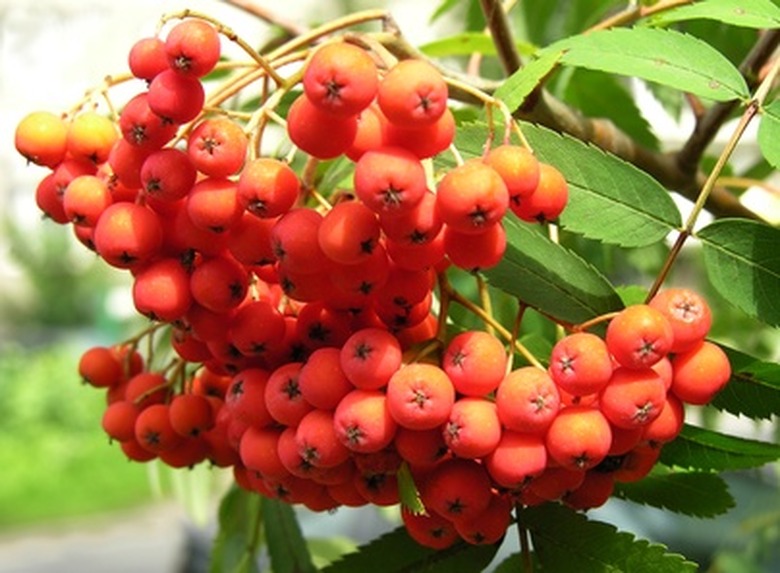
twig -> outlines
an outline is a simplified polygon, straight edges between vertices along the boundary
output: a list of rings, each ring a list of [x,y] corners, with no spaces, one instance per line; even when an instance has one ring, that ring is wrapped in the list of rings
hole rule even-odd
[[[697,121],[693,131],[688,139],[676,155],[676,159],[679,169],[684,172],[695,171],[703,153],[712,141],[724,123],[741,102],[735,100],[715,104]],[[745,76],[750,89],[756,88],[759,71],[769,59],[780,44],[780,28],[764,33],[744,59],[739,68],[741,73]]]
[[[480,0],[480,4],[494,43],[496,47],[499,59],[507,75],[511,75],[521,67],[522,62],[516,47],[510,25],[504,9],[499,0]]]

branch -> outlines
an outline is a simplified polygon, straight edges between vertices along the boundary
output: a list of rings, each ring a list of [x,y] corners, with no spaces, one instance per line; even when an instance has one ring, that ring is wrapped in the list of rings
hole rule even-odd
[[[740,103],[736,100],[714,104],[697,122],[691,135],[677,154],[677,162],[680,169],[684,171],[695,170],[704,152],[717,134],[723,124]],[[774,29],[763,34],[745,58],[739,68],[751,91],[757,86],[759,73],[762,67],[769,59],[780,44],[780,29]]]
[[[298,23],[290,21],[280,17],[276,14],[264,7],[251,0],[222,0],[226,3],[234,6],[266,22],[283,30],[287,36],[292,37],[298,36],[306,32],[307,28],[299,25]]]
[[[516,71],[521,67],[522,63],[514,42],[512,33],[508,19],[501,3],[497,0],[480,0],[481,8],[498,53],[498,57],[501,62],[506,74],[510,75]]]

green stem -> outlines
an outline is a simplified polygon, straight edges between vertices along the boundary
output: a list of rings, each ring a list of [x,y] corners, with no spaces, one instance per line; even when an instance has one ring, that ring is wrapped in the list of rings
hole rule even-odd
[[[715,165],[709,174],[682,229],[679,234],[660,272],[646,297],[646,301],[651,300],[662,286],[678,257],[687,238],[691,236],[698,218],[703,210],[713,189],[750,123],[759,112],[780,70],[780,59],[778,59],[757,89],[754,95],[747,104],[746,108],[732,134],[718,158]]]

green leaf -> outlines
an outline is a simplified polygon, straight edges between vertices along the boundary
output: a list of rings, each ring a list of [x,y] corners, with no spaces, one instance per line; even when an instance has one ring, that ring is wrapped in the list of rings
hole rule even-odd
[[[630,164],[593,146],[542,127],[522,123],[523,132],[540,159],[553,165],[560,170],[566,179],[570,189],[569,201],[560,218],[560,224],[567,230],[607,243],[628,247],[645,246],[662,240],[669,232],[681,226],[680,213],[666,190],[649,175]]]
[[[429,22],[434,23],[438,19],[455,8],[459,4],[463,1],[461,0],[443,0],[439,5],[431,16]]]
[[[697,19],[709,19],[736,26],[760,29],[767,28],[776,28],[780,26],[780,8],[770,0],[703,0],[691,4],[664,11],[646,19],[643,23],[654,26],[662,26],[681,21]]]
[[[506,79],[495,92],[494,96],[504,102],[510,111],[514,112],[522,105],[526,98],[558,64],[563,55],[563,51],[545,50],[539,56],[532,59]]]
[[[486,55],[496,55],[496,48],[491,36],[483,32],[464,32],[450,36],[436,39],[420,46],[420,50],[429,57],[439,58],[453,56],[461,56],[479,53]],[[516,47],[520,55],[528,56],[534,53],[537,49],[535,45],[525,42],[516,42]]]
[[[589,117],[610,119],[617,127],[640,144],[650,149],[658,150],[660,143],[637,105],[635,97],[631,94],[625,80],[603,72],[583,69],[575,69],[566,83],[564,92],[566,101]]]
[[[554,51],[565,50],[561,63],[569,65],[635,77],[662,84],[715,101],[724,101],[749,98],[749,90],[743,77],[728,59],[706,43],[692,36],[671,30],[639,27],[602,30],[561,40],[547,48]]]
[[[211,552],[209,569],[210,573],[258,573],[256,554],[259,548],[261,537],[259,527],[263,511],[262,497],[234,485],[222,498],[218,512],[218,529]]]
[[[712,517],[725,513],[736,504],[728,490],[728,486],[720,476],[711,472],[700,471],[688,472],[672,471],[657,465],[651,474],[636,482],[616,484],[615,493],[616,497],[634,502],[683,514],[703,518]]]
[[[767,463],[780,459],[780,445],[729,435],[699,427],[685,424],[680,435],[673,441],[663,446],[660,459],[665,465],[716,471],[759,467]]]
[[[264,504],[263,519],[267,544],[273,573],[304,573],[316,571],[293,509],[291,505],[279,499],[265,499]]]
[[[415,515],[421,515],[426,513],[426,509],[422,501],[420,492],[416,486],[413,476],[407,463],[403,461],[397,473],[397,479],[400,499],[402,506]]]
[[[711,405],[718,409],[737,415],[744,415],[753,419],[763,419],[768,420],[775,416],[780,416],[780,365],[763,361],[733,349],[721,346],[728,355],[732,370],[732,375],[730,381],[715,397]]]
[[[757,134],[759,146],[763,155],[770,164],[777,169],[780,169],[780,100],[776,100],[761,109],[761,119]]]
[[[632,534],[618,531],[613,525],[596,521],[590,521],[583,515],[558,504],[545,504],[540,506],[527,508],[521,512],[520,522],[530,531],[535,551],[545,573],[570,573],[575,570],[579,573],[668,573],[693,572],[697,570],[697,566],[680,555],[666,552],[665,546],[634,538]]]
[[[484,273],[492,285],[518,298],[530,306],[558,320],[574,324],[623,307],[620,298],[607,280],[590,265],[573,252],[553,242],[532,225],[523,223],[512,217],[506,217],[504,223],[507,233],[507,250],[501,262]]]
[[[744,219],[721,219],[710,224],[695,234],[703,245],[704,261],[709,280],[720,294],[748,315],[772,326],[780,326],[780,248],[780,230],[763,223]]]
[[[321,573],[395,573],[399,572],[410,573],[470,573],[483,570],[490,563],[498,549],[498,545],[471,545],[464,542],[460,542],[444,550],[435,550],[421,546],[409,536],[404,527],[400,527],[360,547],[356,552],[345,555],[342,559],[323,569]]]

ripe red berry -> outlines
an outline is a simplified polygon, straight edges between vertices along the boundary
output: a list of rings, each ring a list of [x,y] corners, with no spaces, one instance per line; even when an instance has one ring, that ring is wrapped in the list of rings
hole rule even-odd
[[[505,377],[498,386],[495,397],[498,416],[504,427],[514,431],[526,433],[543,434],[556,416],[560,407],[560,398],[558,389],[549,374],[538,368],[528,366],[515,369]]]
[[[532,222],[543,222],[556,220],[563,211],[568,201],[569,192],[567,183],[560,171],[551,165],[541,162],[539,181],[536,188],[530,195],[523,197],[517,195],[513,196],[510,208],[521,220]]]
[[[96,224],[93,238],[97,252],[109,265],[120,268],[133,268],[149,260],[159,252],[163,241],[162,223],[157,215],[151,210],[139,204],[122,202],[109,205],[100,216]]]
[[[408,59],[396,63],[381,80],[378,91],[378,103],[384,114],[390,121],[399,125],[410,126],[429,124],[440,118],[447,106],[448,92],[447,85],[442,76],[432,65],[422,60]]]
[[[620,365],[630,368],[644,368],[649,367],[659,361],[669,353],[673,342],[673,330],[667,318],[659,311],[645,304],[638,304],[627,307],[610,321],[605,338],[608,349]]]
[[[362,155],[355,167],[354,176],[354,185],[357,196],[370,208],[380,214],[384,212],[398,214],[409,211],[420,202],[427,191],[427,183],[424,169],[418,158],[405,149],[393,147],[384,147],[379,149],[368,151]]]
[[[15,149],[29,161],[36,164],[53,168],[61,162],[65,157],[66,152],[68,128],[62,117],[47,111],[35,111],[23,117],[17,125],[15,131]]]
[[[451,380],[442,369],[434,365],[422,363],[411,363],[400,368],[390,379],[386,390],[390,412],[399,425],[410,429],[421,430],[435,428],[447,420],[454,403],[455,393]]]
[[[611,432],[609,422],[599,409],[586,406],[570,406],[562,409],[553,421],[547,432],[545,440],[548,453],[562,467],[574,470],[592,468],[599,464],[606,456],[610,448],[611,440]]]
[[[276,159],[263,157],[255,159],[247,163],[241,171],[238,181],[238,187],[239,201],[249,212],[258,217],[265,218],[270,218],[282,215],[291,209],[298,197],[300,190],[300,182],[297,175],[288,164]]]
[[[484,396],[494,391],[506,374],[507,353],[502,342],[494,336],[484,331],[476,330],[471,330],[458,334],[449,342],[442,358],[442,367],[449,377],[458,393],[468,396]]]
[[[502,219],[508,207],[509,195],[506,186],[498,173],[487,164],[479,160],[471,160],[450,170],[437,185],[436,206],[441,220],[450,228],[464,234],[479,234]]]
[[[197,19],[187,19],[176,24],[168,33],[165,40],[165,50],[170,67],[180,73],[197,77],[201,77],[212,71],[219,59],[221,48],[219,35],[214,27],[207,22]]]
[[[344,42],[332,42],[324,45],[317,49],[307,63],[303,78],[303,90],[310,102],[324,112],[339,116],[354,116],[367,107],[375,98],[378,85],[378,70],[371,57],[366,51],[352,44]]]
[[[361,453],[369,453],[378,452],[386,448],[392,442],[396,432],[397,424],[390,414],[385,393],[378,390],[368,390],[356,389],[351,391],[342,398],[336,407],[333,419],[338,439],[351,451]]]
[[[340,365],[346,377],[355,387],[365,389],[379,389],[385,387],[392,375],[400,368],[402,361],[402,352],[400,344],[395,336],[387,330],[372,327],[359,330],[349,337],[340,351]]]
[[[198,123],[188,137],[187,142],[187,152],[194,166],[201,172],[212,177],[226,177],[238,173],[245,161],[248,141],[243,129],[239,124],[232,120],[224,117],[210,117]]]
[[[720,390],[724,387],[731,377],[731,367],[728,357],[720,347],[709,341],[705,340],[688,350],[675,355],[672,359],[673,378],[670,391],[684,402],[690,404],[701,405],[709,403]]]
[[[709,331],[712,323],[712,317],[710,307],[701,295],[689,289],[683,288],[668,288],[657,293],[650,302],[650,306],[662,312],[671,325],[673,333],[673,342],[670,351],[676,353],[690,349],[704,339]]]
[[[309,155],[321,159],[332,159],[346,152],[351,145],[357,133],[357,119],[355,115],[341,116],[324,112],[312,103],[304,93],[297,98],[290,107],[287,117],[287,132],[292,143]]]
[[[609,381],[613,371],[612,360],[606,344],[602,338],[594,334],[585,332],[571,333],[557,342],[551,351],[549,371],[556,384],[566,392],[575,396],[583,396],[599,392]]]

